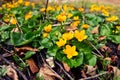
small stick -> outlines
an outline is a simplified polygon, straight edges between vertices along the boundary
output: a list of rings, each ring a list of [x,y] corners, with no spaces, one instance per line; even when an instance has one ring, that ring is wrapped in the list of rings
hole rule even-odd
[[[3,60],[8,64],[20,74],[23,78],[23,80],[28,80],[26,76],[16,67],[14,65],[1,55],[0,54],[0,58]]]
[[[100,51],[89,41],[87,40],[88,43],[99,53],[102,58],[104,57]]]
[[[49,0],[47,0],[45,10],[45,19],[46,17],[47,9]]]
[[[94,76],[89,77],[80,79],[78,80],[88,80],[99,77],[100,76],[106,74],[108,74],[107,70],[106,72],[101,73]]]
[[[63,71],[69,78],[70,80],[74,80],[63,68],[59,63],[55,61],[55,62]]]

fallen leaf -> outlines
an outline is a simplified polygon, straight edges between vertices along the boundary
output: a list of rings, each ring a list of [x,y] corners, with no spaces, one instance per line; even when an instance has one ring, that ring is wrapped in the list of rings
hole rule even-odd
[[[110,61],[111,61],[111,58],[107,57],[103,59]]]
[[[19,80],[18,77],[17,73],[11,66],[7,66],[7,75],[14,80]]]
[[[85,78],[87,77],[84,70],[81,70],[81,75],[84,79]]]
[[[26,46],[18,48],[16,46],[15,50],[18,52],[22,52],[27,51],[40,51],[38,49]]]
[[[98,41],[101,41],[105,39],[107,37],[105,36],[100,36],[98,39]]]
[[[50,58],[46,59],[46,61],[52,68],[55,67],[53,59],[53,57],[48,57]]]
[[[63,62],[62,63],[64,68],[68,73],[70,71],[70,67],[68,66],[69,65]]]
[[[119,51],[120,49],[120,43],[117,48]]]
[[[99,26],[98,26],[94,28],[93,29],[91,32],[93,34],[98,34],[99,32],[98,28],[99,30]]]
[[[101,51],[106,52],[108,48],[108,47],[104,45],[105,46],[101,46],[100,49]]]
[[[67,26],[65,28],[66,31],[73,31],[77,29],[77,27],[73,27]]]
[[[39,69],[36,65],[33,59],[32,58],[27,60],[26,60],[29,66],[32,73],[35,73],[39,71]]]
[[[108,67],[111,68],[113,70],[114,74],[116,77],[120,76],[120,71],[117,67],[111,66]]]
[[[11,32],[19,32],[19,29],[17,28],[13,28]]]
[[[117,61],[118,57],[116,56],[112,56],[111,59],[112,63],[113,62]]]
[[[111,53],[112,52],[111,48],[108,47],[107,52]]]
[[[43,67],[41,67],[39,71],[41,77],[42,75],[44,78],[44,80],[55,80],[55,77],[59,79],[59,80],[63,80],[60,76],[52,71],[47,65],[48,64],[44,64]]]
[[[87,69],[86,75],[87,74],[92,76],[96,75],[96,72],[97,66],[94,67],[94,66],[85,65]]]

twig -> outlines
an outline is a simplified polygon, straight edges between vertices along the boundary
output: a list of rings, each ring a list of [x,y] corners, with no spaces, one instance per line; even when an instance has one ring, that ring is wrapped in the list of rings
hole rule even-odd
[[[45,8],[45,19],[46,17],[47,9],[49,0],[47,0]]]
[[[92,53],[98,57],[103,57],[101,56],[96,53],[92,51]]]
[[[61,79],[59,80],[63,80],[61,76],[60,76],[48,65],[43,58],[40,52],[40,55],[44,64],[55,74]]]
[[[100,76],[106,74],[108,74],[107,70],[106,72],[101,73],[94,76],[89,77],[80,79],[78,80],[88,80],[99,77]]]
[[[87,40],[88,43],[97,51],[102,58],[104,57],[100,51],[89,41]]]
[[[16,67],[14,65],[1,55],[0,54],[0,58],[3,60],[8,64],[20,74],[23,78],[23,80],[28,80],[26,76]]]
[[[69,78],[70,80],[74,80],[63,68],[59,63],[55,61],[55,62],[63,71]]]
[[[62,25],[69,25],[71,23],[69,22],[65,22],[67,23],[63,23]],[[51,26],[61,26],[61,24],[54,24]]]

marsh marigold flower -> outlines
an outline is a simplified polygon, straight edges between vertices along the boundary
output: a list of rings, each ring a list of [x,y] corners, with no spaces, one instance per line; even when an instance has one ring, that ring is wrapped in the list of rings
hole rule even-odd
[[[76,30],[74,34],[75,38],[79,40],[77,41],[81,41],[80,42],[86,39],[87,39],[87,35],[85,35],[85,30],[81,30],[81,31]]]
[[[45,32],[50,32],[52,29],[52,25],[47,25],[49,26],[45,26],[44,29]]]
[[[57,46],[60,47],[64,46],[65,45],[67,41],[61,38],[60,37],[59,41],[56,42]]]
[[[67,40],[71,40],[74,36],[75,35],[71,32],[66,32],[68,33],[64,33],[62,36],[63,39]]]
[[[23,4],[26,6],[30,6],[30,2],[28,1],[27,1]]]
[[[79,16],[75,16],[74,15],[73,20],[79,20]]]
[[[48,36],[48,33],[43,33],[43,36],[44,38]]]
[[[74,56],[77,56],[78,54],[78,52],[76,50],[76,46],[74,46],[66,45],[66,47],[63,51],[65,55],[66,54],[68,59],[70,59]]]
[[[106,17],[106,21],[111,22],[113,22],[119,19],[118,18],[117,16],[112,16],[107,18]]]
[[[87,29],[90,27],[88,24],[84,24],[83,23],[82,28]]]
[[[77,9],[80,11],[81,12],[85,11],[84,10],[84,8],[81,7]]]
[[[12,17],[10,21],[11,24],[16,24],[17,22],[17,20],[16,19]]]
[[[120,30],[120,26],[116,26],[117,29]]]
[[[67,16],[69,18],[70,18],[74,15],[72,13],[68,13]]]
[[[64,15],[59,15],[56,17],[58,21],[62,22],[66,20],[66,16]]]
[[[79,25],[80,21],[75,21],[71,23],[70,26],[70,27],[74,28],[72,27],[77,27]]]
[[[27,20],[31,18],[32,16],[32,12],[31,11],[25,15],[25,20]]]

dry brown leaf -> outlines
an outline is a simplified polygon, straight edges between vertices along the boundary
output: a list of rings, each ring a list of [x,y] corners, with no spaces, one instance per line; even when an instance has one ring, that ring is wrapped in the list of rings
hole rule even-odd
[[[44,78],[44,80],[55,80],[55,77],[59,79],[60,80],[64,80],[60,77],[59,76],[59,75],[55,73],[50,69],[49,68],[45,63],[44,66],[40,68],[40,71],[39,69],[40,76],[43,76]]]
[[[7,75],[14,80],[19,80],[18,77],[17,73],[11,66],[7,66]]]
[[[111,48],[108,47],[107,52],[111,53],[112,52]]]
[[[101,49],[100,50],[104,52],[107,51],[108,47],[107,46],[103,46],[99,48]]]
[[[73,27],[67,26],[65,28],[66,31],[73,31],[77,29],[77,27]]]
[[[97,66],[93,67],[95,66],[91,66],[87,65],[86,64],[87,70],[86,74],[93,76],[97,74],[96,73]]]
[[[107,37],[105,36],[100,36],[98,39],[98,41],[101,41],[105,39]]]
[[[98,34],[99,32],[98,28],[99,30],[99,26],[98,26],[94,28],[93,29],[91,32],[93,34]]]
[[[84,79],[85,78],[87,77],[84,70],[81,70],[81,75]]]
[[[53,57],[48,57],[50,58],[46,59],[46,61],[52,68],[55,67],[53,59]]]
[[[113,67],[112,68],[116,77],[120,76],[120,71],[117,67],[111,66],[109,67]]]
[[[103,59],[110,61],[111,61],[111,58],[107,57]]]
[[[35,63],[33,59],[32,58],[27,60],[26,60],[29,66],[32,73],[35,73],[39,71],[39,70]]]
[[[117,48],[119,51],[120,49],[120,43]]]
[[[11,32],[19,32],[19,29],[17,28],[13,28]]]
[[[16,48],[14,49],[18,52],[27,51],[40,51],[38,49],[26,46],[18,48]]]
[[[63,62],[62,63],[64,68],[68,73],[70,71],[70,67],[68,66],[69,65]]]

